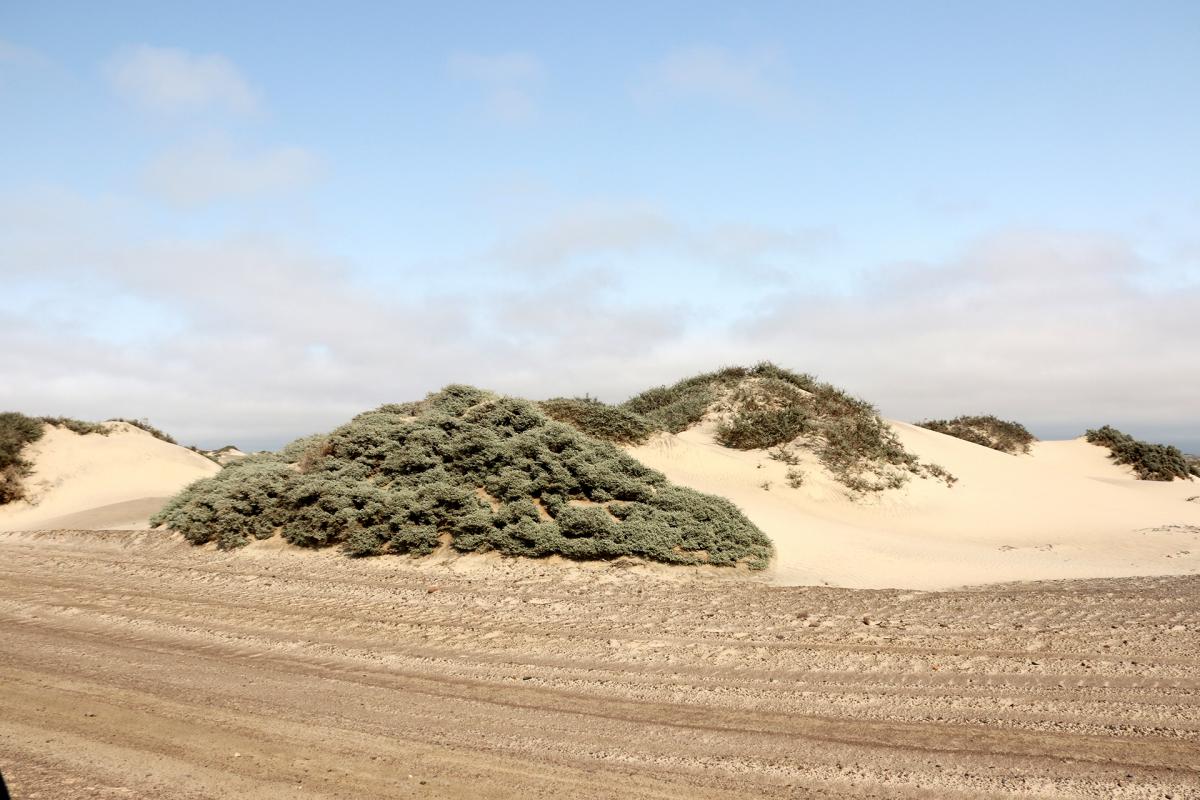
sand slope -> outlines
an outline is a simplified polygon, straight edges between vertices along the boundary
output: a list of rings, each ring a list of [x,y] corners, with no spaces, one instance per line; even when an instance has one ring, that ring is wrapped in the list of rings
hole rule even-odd
[[[1187,499],[1200,494],[1200,481],[1151,482],[1137,480],[1130,470],[1110,463],[1105,449],[1080,440],[1038,442],[1030,455],[1012,456],[897,421],[891,425],[909,450],[950,470],[960,480],[952,489],[935,480],[914,480],[906,488],[856,502],[809,457],[803,465],[806,483],[796,490],[786,485],[786,466],[770,459],[761,451],[740,452],[721,447],[712,440],[712,425],[702,425],[676,436],[660,436],[629,452],[675,482],[732,499],[774,542],[778,553],[770,574],[781,584],[933,589],[1004,581],[1200,573],[1200,504]]]
[[[170,497],[192,481],[217,473],[220,466],[185,448],[160,440],[128,423],[111,423],[112,431],[109,435],[80,435],[60,427],[46,426],[43,438],[28,447],[23,455],[34,464],[34,471],[26,480],[30,498],[0,507],[0,530],[146,528],[149,517]]]

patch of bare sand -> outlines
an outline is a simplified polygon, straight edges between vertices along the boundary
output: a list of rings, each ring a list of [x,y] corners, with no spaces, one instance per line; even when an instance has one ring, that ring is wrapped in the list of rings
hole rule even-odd
[[[935,479],[913,480],[905,488],[855,500],[808,454],[803,456],[804,485],[788,487],[786,465],[770,459],[764,451],[736,451],[716,445],[710,423],[674,436],[662,435],[628,452],[677,483],[731,499],[772,539],[778,553],[770,573],[776,582],[789,585],[829,585],[864,588],[898,587],[932,589],[1006,581],[1200,573],[1200,506],[1186,501],[1200,486],[1195,481],[1156,482],[1136,480],[1131,471],[1107,460],[1107,450],[1080,440],[1035,443],[1030,455],[1012,456],[901,422],[890,423],[906,447],[926,462],[937,462],[960,479],[952,488]]]
[[[25,479],[29,499],[0,506],[0,530],[75,528],[135,528],[148,526],[148,519],[171,496],[190,483],[218,472],[221,466],[183,447],[165,442],[128,423],[108,423],[111,433],[80,435],[61,427],[46,425],[43,438],[26,448],[22,455],[33,464],[33,473]]]

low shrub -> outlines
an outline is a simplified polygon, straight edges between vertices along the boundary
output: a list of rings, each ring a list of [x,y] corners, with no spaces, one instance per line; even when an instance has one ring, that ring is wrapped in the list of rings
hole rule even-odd
[[[871,405],[807,374],[792,372],[765,361],[751,367],[730,367],[688,378],[668,387],[657,387],[635,396],[622,405],[667,431],[678,432],[694,425],[711,413],[721,415],[714,436],[720,445],[737,449],[775,449],[770,456],[780,461],[794,457],[789,448],[800,447],[812,450],[839,481],[853,492],[872,492],[901,486],[913,475],[946,477],[933,474],[907,451]]]
[[[627,401],[620,407],[646,419],[657,429],[673,433],[679,433],[701,421],[716,398],[709,387],[701,384],[682,387],[660,387],[648,390]]]
[[[171,499],[151,520],[151,525],[167,527],[180,533],[191,543],[200,544],[214,541],[223,549],[244,545],[252,539],[270,538],[285,521],[284,501],[290,498],[299,474],[291,466],[274,456],[251,456],[232,463],[213,476],[195,482]]]
[[[110,431],[104,423],[95,423],[71,418],[43,416],[38,419],[43,422],[52,426],[64,428],[80,435],[87,435],[92,434],[107,435]]]
[[[766,377],[740,383],[730,390],[722,404],[731,413],[719,422],[715,432],[716,441],[723,446],[743,450],[782,447],[807,431],[811,409],[806,393],[791,383],[775,377]]]
[[[23,480],[31,471],[32,465],[22,457],[22,452],[26,446],[40,439],[44,433],[42,421],[17,412],[2,412],[0,416],[0,505],[20,500],[25,496]]]
[[[743,410],[718,424],[715,435],[716,441],[723,446],[742,450],[770,448],[790,442],[805,432],[808,416],[802,409],[794,408]]]
[[[1110,450],[1110,456],[1116,463],[1131,466],[1139,478],[1144,480],[1167,481],[1200,477],[1200,466],[1186,457],[1177,447],[1160,444],[1153,444],[1138,440],[1109,425],[1105,425],[1100,428],[1086,431],[1086,438],[1088,442],[1106,447]]]
[[[916,423],[917,426],[952,436],[976,444],[1010,454],[1029,453],[1031,444],[1037,440],[1022,424],[1012,421],[1002,420],[992,415],[980,415],[976,416],[961,416],[951,420],[928,420]]]
[[[586,398],[554,398],[538,403],[541,410],[553,419],[571,425],[589,436],[620,444],[639,444],[645,441],[657,428],[640,415],[622,407],[612,406],[595,399]]]
[[[355,557],[388,553],[427,554],[444,542],[462,552],[493,550],[509,555],[540,557],[556,553],[569,558],[611,558],[631,556],[672,563],[765,566],[771,551],[769,541],[730,503],[675,486],[610,443],[550,418],[537,404],[455,384],[417,404],[390,405],[362,414],[326,435],[296,441],[277,454],[248,458],[186,488],[152,522],[181,532],[191,541],[233,548],[278,531],[292,543],[316,547],[338,545]]]

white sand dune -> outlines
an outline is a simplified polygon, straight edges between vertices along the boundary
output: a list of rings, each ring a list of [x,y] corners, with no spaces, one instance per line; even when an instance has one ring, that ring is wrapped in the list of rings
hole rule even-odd
[[[1188,574],[1200,572],[1200,504],[1187,499],[1200,494],[1200,481],[1151,482],[1137,480],[1129,469],[1112,464],[1106,450],[1082,440],[1037,442],[1029,455],[1012,456],[901,422],[890,423],[906,447],[925,461],[939,463],[960,479],[952,488],[936,480],[914,480],[904,488],[854,502],[809,454],[801,466],[807,478],[801,488],[790,488],[784,478],[788,468],[760,451],[735,451],[715,444],[710,424],[673,436],[662,435],[629,452],[678,483],[731,499],[772,539],[778,552],[771,574],[779,584],[883,588],[936,589],[1004,581]]]
[[[0,506],[0,531],[60,529],[119,529],[148,527],[148,520],[168,498],[193,481],[219,472],[219,465],[183,447],[165,442],[128,423],[110,423],[112,433],[80,435],[63,428],[46,425],[44,436],[25,450],[23,456],[34,464],[33,473],[25,479],[29,499]]]

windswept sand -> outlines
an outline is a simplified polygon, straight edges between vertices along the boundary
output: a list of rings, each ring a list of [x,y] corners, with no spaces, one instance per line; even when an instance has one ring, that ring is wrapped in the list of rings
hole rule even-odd
[[[697,570],[651,570],[506,561],[493,558],[348,560],[330,552],[297,552],[270,542],[232,553],[190,547],[168,533],[152,532],[0,533],[0,764],[18,800],[274,798],[610,798],[614,800],[722,798],[1200,798],[1200,576],[1057,583],[937,593],[784,587]]]
[[[1200,481],[1151,482],[1137,480],[1129,469],[1112,464],[1105,449],[1080,440],[1036,442],[1030,455],[1013,456],[903,423],[890,423],[905,445],[923,461],[939,463],[960,479],[952,488],[936,480],[913,480],[906,488],[855,501],[819,468],[814,456],[805,456],[806,484],[794,490],[786,482],[787,467],[758,451],[737,451],[721,447],[712,440],[713,425],[705,424],[675,436],[662,435],[629,452],[677,483],[730,498],[772,539],[778,552],[770,576],[784,585],[828,585],[861,588],[937,589],[991,582],[1052,579],[1194,574],[1200,572],[1200,503],[1187,501],[1200,493]]]
[[[22,455],[34,464],[33,474],[24,480],[30,496],[27,500],[0,506],[0,531],[70,528],[85,529],[136,528],[147,527],[149,518],[168,498],[193,481],[213,475],[221,469],[217,464],[183,447],[165,442],[128,423],[110,423],[112,430],[108,435],[80,435],[61,427],[46,425],[43,438],[26,448]]]

